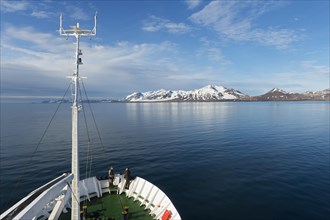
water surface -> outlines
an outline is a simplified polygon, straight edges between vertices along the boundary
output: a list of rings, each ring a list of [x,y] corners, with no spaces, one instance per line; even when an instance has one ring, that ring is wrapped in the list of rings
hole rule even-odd
[[[184,219],[329,219],[330,214],[329,139],[329,102],[217,102],[213,103],[179,103],[93,104],[94,115],[102,138],[103,147],[91,118],[87,120],[93,155],[92,173],[97,176],[106,175],[108,167],[112,164],[117,172],[122,172],[126,166],[131,167],[132,175],[138,175],[154,183],[168,195]],[[13,202],[8,200],[9,196],[17,200],[40,185],[69,170],[71,157],[70,140],[70,105],[62,104],[42,143],[34,154],[36,147],[56,108],[57,104],[18,104],[8,103],[1,106],[1,208],[8,208]],[[86,176],[86,161],[88,137],[83,116],[80,124],[82,128],[81,139],[81,177]],[[90,116],[87,105],[85,114]]]

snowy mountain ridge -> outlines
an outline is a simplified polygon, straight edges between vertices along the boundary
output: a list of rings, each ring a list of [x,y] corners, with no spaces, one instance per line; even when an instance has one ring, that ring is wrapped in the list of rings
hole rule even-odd
[[[126,102],[193,102],[216,101],[290,101],[325,100],[330,100],[330,89],[326,89],[321,91],[298,93],[287,92],[283,90],[278,88],[274,88],[266,93],[262,95],[258,96],[250,96],[243,93],[237,90],[233,89],[229,89],[223,86],[208,85],[202,88],[188,91],[180,90],[169,90],[161,89],[156,91],[140,92],[135,92],[127,96],[123,101]]]
[[[290,101],[311,100],[329,100],[330,96],[330,90],[326,89],[321,91],[312,92],[298,93],[287,92],[281,89],[275,88],[262,95],[253,97],[254,100],[259,101]]]
[[[139,92],[135,92],[127,96],[125,100],[129,102],[143,102],[176,101],[211,101],[228,100],[232,100],[243,99],[248,97],[248,95],[244,94],[239,91],[233,89],[229,89],[222,86],[208,85],[202,88],[188,91],[180,90],[173,91],[171,90],[167,90],[161,89],[156,91],[142,92],[144,93]]]
[[[274,88],[267,93],[273,93],[277,92],[280,93],[289,94],[289,93],[281,89],[277,88]]]

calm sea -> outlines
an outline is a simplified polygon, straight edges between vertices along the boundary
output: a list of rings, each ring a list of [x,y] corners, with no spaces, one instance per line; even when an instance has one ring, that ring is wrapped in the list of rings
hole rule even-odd
[[[126,166],[130,167],[133,175],[137,175],[147,179],[155,184],[169,196],[184,220],[200,219],[261,219],[265,220],[276,219],[286,220],[297,219],[330,219],[330,175],[329,122],[330,102],[251,102],[247,103],[219,102],[210,103],[93,104],[92,106],[102,141],[102,145],[91,119],[87,119],[91,143],[93,159],[92,173],[97,176],[106,175],[110,165],[114,166],[115,172],[122,172]],[[71,152],[70,147],[70,105],[62,104],[60,109],[37,151],[33,153],[57,106],[56,104],[18,104],[8,103],[1,106],[1,211],[37,187],[70,169]],[[85,159],[88,146],[88,137],[83,116],[80,124],[82,128],[81,141],[81,178],[86,175]],[[87,105],[85,115],[91,115]]]

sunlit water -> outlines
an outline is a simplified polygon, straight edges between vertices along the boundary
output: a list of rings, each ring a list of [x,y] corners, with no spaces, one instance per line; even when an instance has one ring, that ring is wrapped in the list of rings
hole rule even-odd
[[[130,167],[133,175],[137,175],[149,180],[163,190],[173,202],[183,219],[329,219],[330,214],[329,131],[329,102],[253,102],[249,103],[219,102],[217,103],[162,103],[140,104],[92,104],[93,110],[104,148],[101,144],[91,118],[87,120],[89,126],[92,143],[93,160],[92,173],[97,176],[106,175],[110,165],[114,166],[115,171],[122,172],[126,166]],[[1,206],[2,210],[40,185],[71,169],[70,128],[70,105],[62,104],[42,143],[34,154],[36,147],[56,108],[56,104],[12,104],[1,104]],[[85,127],[85,121],[81,119],[81,178],[86,176],[86,157],[88,136]],[[91,116],[86,105],[86,115]]]

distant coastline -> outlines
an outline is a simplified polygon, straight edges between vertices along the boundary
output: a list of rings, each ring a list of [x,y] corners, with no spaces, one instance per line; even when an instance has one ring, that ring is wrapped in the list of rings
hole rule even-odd
[[[174,102],[178,103],[187,102],[258,102],[281,101],[330,101],[330,89],[319,91],[299,93],[295,93],[287,92],[281,89],[274,88],[266,93],[258,96],[251,96],[234,89],[229,89],[225,87],[208,85],[202,88],[189,91],[178,90],[176,91],[160,89],[160,90],[145,92],[135,92],[122,99],[104,98],[93,98],[88,100],[84,100],[81,102],[88,103],[147,103]],[[49,97],[51,98],[44,97],[42,100],[40,97],[35,99],[24,99],[22,103],[50,104],[63,103],[71,103],[71,99],[63,99],[56,97]],[[1,103],[14,103],[15,99],[7,102],[2,97]]]

